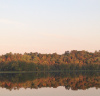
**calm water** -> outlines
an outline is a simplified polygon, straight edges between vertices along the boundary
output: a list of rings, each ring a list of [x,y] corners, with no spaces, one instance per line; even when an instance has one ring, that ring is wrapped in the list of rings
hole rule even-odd
[[[63,87],[59,87],[57,88],[46,88],[32,89],[28,88],[26,89],[22,88],[18,90],[14,90],[10,91],[4,88],[0,88],[0,96],[100,96],[100,89],[91,88],[86,90],[80,90],[76,91],[72,90],[67,90]]]
[[[65,73],[30,73],[16,74],[12,73],[6,74],[4,73],[0,74],[0,96],[100,96],[100,72],[69,72]]]

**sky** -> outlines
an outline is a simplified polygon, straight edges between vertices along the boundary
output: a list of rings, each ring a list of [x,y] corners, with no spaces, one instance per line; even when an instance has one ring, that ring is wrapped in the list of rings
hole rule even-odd
[[[100,0],[0,0],[0,55],[5,54],[10,52],[15,53],[33,52],[46,53],[55,53],[62,54],[66,51],[69,50],[69,51],[74,50],[85,50],[91,52],[97,51],[100,50]]]

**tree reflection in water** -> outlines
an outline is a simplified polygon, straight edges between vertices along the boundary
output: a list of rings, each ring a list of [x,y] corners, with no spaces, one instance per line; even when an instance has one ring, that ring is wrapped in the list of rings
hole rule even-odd
[[[87,89],[91,87],[100,88],[100,73],[98,72],[68,72],[64,73],[60,72],[61,73],[57,72],[52,72],[50,73],[21,73],[23,74],[15,73],[8,73],[10,74],[5,73],[1,73],[0,76],[0,87],[5,88],[10,90],[15,89],[26,88],[24,89],[28,88],[32,88],[30,89],[36,88],[49,87],[57,88],[59,86],[66,86],[64,87],[68,90],[70,89],[74,90],[83,89],[83,90]]]

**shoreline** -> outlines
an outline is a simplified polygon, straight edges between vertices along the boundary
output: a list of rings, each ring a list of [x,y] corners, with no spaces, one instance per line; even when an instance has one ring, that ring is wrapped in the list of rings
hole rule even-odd
[[[63,73],[64,72],[64,73],[71,72],[100,72],[100,70],[65,70],[67,71],[0,71],[0,73],[59,73],[59,72]]]

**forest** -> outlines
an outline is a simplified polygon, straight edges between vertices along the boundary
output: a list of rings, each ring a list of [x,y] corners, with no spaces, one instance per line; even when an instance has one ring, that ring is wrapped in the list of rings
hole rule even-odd
[[[71,51],[65,51],[65,53],[63,54],[51,53],[53,54],[42,54],[37,52],[33,53],[32,52],[28,53],[25,52],[24,54],[16,53],[7,53],[3,55],[0,56],[0,71],[59,71],[76,70],[98,70],[99,72],[100,68],[100,51],[90,52],[84,50],[82,51],[73,50]]]

